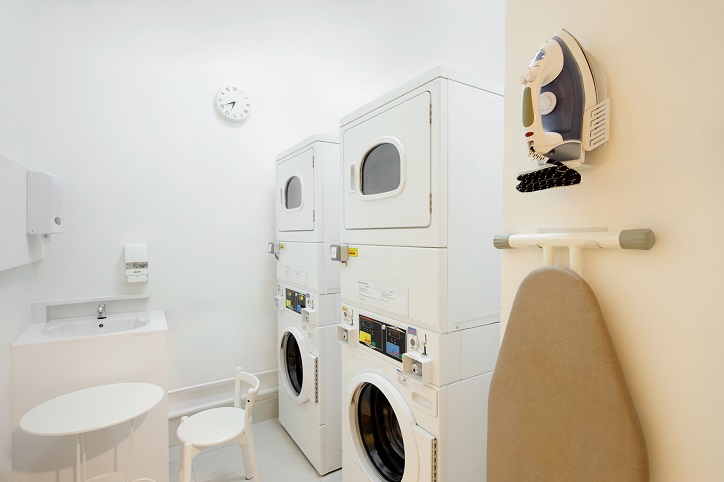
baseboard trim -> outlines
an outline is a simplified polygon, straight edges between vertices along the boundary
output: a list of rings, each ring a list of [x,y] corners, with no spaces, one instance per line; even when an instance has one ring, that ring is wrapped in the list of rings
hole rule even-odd
[[[168,394],[169,420],[196,413],[202,410],[233,404],[234,378],[229,378],[196,385],[169,390]],[[260,379],[260,390],[257,396],[257,404],[278,399],[278,388],[277,369],[254,374]]]

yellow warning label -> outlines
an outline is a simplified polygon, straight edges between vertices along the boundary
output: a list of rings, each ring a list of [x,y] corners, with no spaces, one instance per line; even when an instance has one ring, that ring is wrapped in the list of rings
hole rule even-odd
[[[368,345],[372,344],[371,343],[371,334],[366,332],[360,331],[359,336],[359,341]]]
[[[286,302],[286,306],[287,308],[291,308],[292,305],[291,300],[287,299]]]
[[[285,250],[285,245],[284,243],[280,243],[280,250]]]
[[[350,248],[349,247],[348,252],[349,257],[358,257],[358,248]]]

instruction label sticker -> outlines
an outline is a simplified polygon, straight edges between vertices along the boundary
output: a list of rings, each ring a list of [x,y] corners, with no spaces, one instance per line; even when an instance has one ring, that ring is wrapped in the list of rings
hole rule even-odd
[[[285,274],[285,279],[291,281],[296,282],[302,284],[306,284],[307,280],[307,271],[303,269],[296,267],[286,265],[284,266]]]
[[[280,250],[285,250],[285,243],[280,243]]]
[[[348,248],[348,256],[351,257],[358,257],[358,248]]]
[[[357,280],[357,297],[359,301],[405,316],[408,316],[408,303],[409,289],[398,287],[362,280]]]
[[[359,341],[368,345],[372,344],[371,343],[371,334],[366,332],[360,331],[359,334]]]

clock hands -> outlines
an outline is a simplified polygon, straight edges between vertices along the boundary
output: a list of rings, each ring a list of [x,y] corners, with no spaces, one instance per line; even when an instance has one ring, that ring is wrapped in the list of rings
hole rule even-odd
[[[235,101],[231,101],[233,102],[230,102],[223,105],[227,105],[231,104],[231,109],[233,109],[235,105]]]

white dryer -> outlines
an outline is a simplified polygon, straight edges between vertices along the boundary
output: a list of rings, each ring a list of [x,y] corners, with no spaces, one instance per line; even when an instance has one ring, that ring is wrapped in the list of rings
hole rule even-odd
[[[338,338],[342,344],[342,424],[343,482],[459,482],[485,479],[486,464],[487,408],[488,392],[499,344],[499,323],[473,329],[468,342],[466,331],[441,335],[427,332],[352,306],[342,305],[344,321],[337,326]]]
[[[500,254],[489,241],[502,229],[503,98],[499,89],[470,80],[443,67],[437,67],[342,119],[341,132],[342,156],[342,221],[341,242],[349,257],[341,270],[342,301],[371,309],[413,325],[425,327],[444,333],[487,324],[499,320],[500,301]]]
[[[310,137],[279,154],[276,159],[276,190],[275,195],[276,217],[276,241],[270,244],[270,250],[277,258],[277,280],[323,294],[339,292],[339,267],[328,258],[330,245],[339,243],[339,195],[340,190],[339,171],[339,151],[338,138],[319,134]]]
[[[478,81],[439,65],[341,119],[342,183],[342,243],[427,247],[478,246],[492,228],[499,229],[502,193],[503,141],[503,104],[502,87]]]
[[[293,286],[279,283],[275,302],[278,312],[278,339],[279,421],[318,472],[324,474],[341,467],[340,362],[340,347],[336,340],[337,329],[329,320],[337,318],[339,311],[339,294],[318,295],[312,296],[295,290]]]

